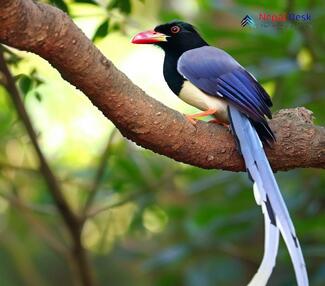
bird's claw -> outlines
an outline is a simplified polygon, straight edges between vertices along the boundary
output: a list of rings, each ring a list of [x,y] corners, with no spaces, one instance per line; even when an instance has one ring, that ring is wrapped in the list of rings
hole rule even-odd
[[[207,122],[217,124],[222,126],[229,130],[230,132],[230,125],[223,122],[215,118],[215,119],[210,120]]]
[[[197,124],[197,120],[194,118],[190,116],[192,115],[185,115],[185,116],[188,122],[189,121],[192,125],[196,125]]]

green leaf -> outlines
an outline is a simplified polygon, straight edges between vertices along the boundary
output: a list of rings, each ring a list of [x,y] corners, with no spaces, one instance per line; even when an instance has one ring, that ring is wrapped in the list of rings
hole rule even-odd
[[[36,91],[35,94],[36,99],[40,102],[42,101],[42,97],[40,93]]]
[[[44,84],[44,80],[40,78],[38,74],[36,69],[34,68],[31,73],[30,76],[34,83],[35,83],[35,87],[37,87],[42,84]]]
[[[7,64],[15,66],[18,66],[19,62],[20,63],[22,59],[23,58],[19,56],[14,53],[8,49],[4,49],[4,50],[6,57],[5,56],[6,62]]]
[[[68,14],[69,14],[69,9],[66,3],[62,0],[51,0],[51,3],[55,5],[56,7],[65,12]]]
[[[28,92],[32,89],[32,83],[33,83],[32,79],[28,76],[25,75],[21,75],[19,78],[19,82],[18,82],[20,89],[24,96],[26,96]]]
[[[121,24],[119,23],[114,23],[114,24],[110,26],[110,31],[112,32],[116,31],[120,31],[121,29]]]
[[[116,8],[120,10],[122,12],[126,14],[130,14],[131,12],[131,4],[130,0],[112,0],[112,2],[107,6],[107,10],[110,10]]]
[[[84,3],[96,5],[98,6],[99,5],[96,1],[92,0],[76,0],[73,2],[80,3]]]
[[[104,38],[108,33],[109,25],[109,19],[105,19],[99,26],[96,31],[93,37],[92,36],[92,41],[96,41],[96,40]]]

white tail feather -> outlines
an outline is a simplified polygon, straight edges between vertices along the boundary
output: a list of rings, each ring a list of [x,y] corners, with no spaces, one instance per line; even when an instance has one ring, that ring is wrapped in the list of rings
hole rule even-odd
[[[269,218],[267,209],[265,204],[262,204],[262,209],[264,216],[265,231],[264,252],[263,258],[258,270],[249,283],[248,286],[257,286],[266,285],[271,275],[276,263],[276,259],[278,250],[279,240],[279,231],[277,227],[272,224],[270,218]]]
[[[246,116],[241,113],[235,108],[230,105],[229,110],[233,130],[238,139],[240,147],[247,169],[255,183],[254,193],[257,204],[262,205],[262,209],[265,217],[265,248],[262,262],[258,271],[249,285],[261,286],[266,285],[275,263],[275,259],[278,247],[279,229],[288,249],[294,268],[298,286],[309,286],[307,273],[303,256],[295,231],[294,227],[285,204],[266,156],[260,140],[255,130]]]

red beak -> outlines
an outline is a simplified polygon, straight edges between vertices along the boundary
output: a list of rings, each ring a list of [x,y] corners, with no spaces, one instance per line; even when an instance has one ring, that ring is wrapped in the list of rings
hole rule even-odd
[[[150,31],[141,32],[134,36],[131,42],[135,44],[151,44],[159,42],[167,41],[167,38],[168,36],[162,33],[157,32],[153,30],[148,30]]]

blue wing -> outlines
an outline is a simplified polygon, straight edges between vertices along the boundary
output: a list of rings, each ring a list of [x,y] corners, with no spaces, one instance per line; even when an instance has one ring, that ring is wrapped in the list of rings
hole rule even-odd
[[[179,59],[177,69],[179,73],[196,86],[206,93],[212,96],[218,96],[222,97],[228,101],[228,103],[239,109],[243,113],[250,119],[260,136],[265,141],[272,141],[276,139],[268,125],[265,116],[271,118],[270,108],[272,104],[269,96],[260,84],[236,61],[227,53],[214,47],[208,46],[190,50],[184,53]]]

